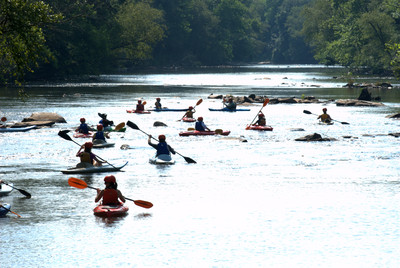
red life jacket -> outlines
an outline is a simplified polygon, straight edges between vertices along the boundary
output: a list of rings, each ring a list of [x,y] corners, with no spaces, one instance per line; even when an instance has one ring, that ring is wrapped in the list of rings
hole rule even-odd
[[[103,198],[102,204],[105,205],[117,205],[121,203],[118,200],[118,194],[117,190],[113,189],[104,189]]]

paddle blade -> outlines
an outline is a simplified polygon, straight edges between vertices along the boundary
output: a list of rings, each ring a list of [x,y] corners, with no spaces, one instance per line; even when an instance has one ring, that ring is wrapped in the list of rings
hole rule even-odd
[[[201,104],[203,100],[201,99],[199,99],[196,104],[196,106],[200,105]]]
[[[125,123],[123,122],[119,124],[115,127],[115,131],[119,131],[120,130],[124,127],[125,127]]]
[[[349,123],[347,122],[341,122],[341,124],[349,125]]]
[[[188,163],[197,163],[197,162],[189,157],[184,157],[185,161]]]
[[[135,205],[148,209],[152,207],[154,205],[150,202],[141,200],[134,200],[132,201],[136,204]]]
[[[220,135],[221,133],[222,135],[223,131],[222,129],[215,129],[214,133],[215,131],[215,133]]]
[[[186,130],[190,131],[194,131],[196,129],[191,127]]]
[[[86,182],[85,182],[82,180],[72,177],[71,176],[68,180],[68,184],[73,187],[80,189],[84,189],[88,187]]]
[[[133,129],[140,130],[138,126],[134,123],[130,121],[127,121],[127,125]]]
[[[25,195],[28,199],[31,198],[31,194],[22,189],[17,189],[21,194]]]
[[[59,130],[58,135],[64,139],[72,141],[71,137],[67,134],[70,130],[61,130],[63,131],[60,131]]]
[[[313,114],[311,112],[307,110],[303,110],[303,113],[308,114]]]
[[[146,105],[148,103],[145,101],[141,104]]]
[[[269,103],[269,99],[268,98],[264,101],[263,106],[264,107]]]

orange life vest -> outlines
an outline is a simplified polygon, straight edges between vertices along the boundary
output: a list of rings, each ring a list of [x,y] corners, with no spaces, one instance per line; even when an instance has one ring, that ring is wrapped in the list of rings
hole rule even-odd
[[[113,189],[105,189],[103,195],[103,199],[102,204],[105,205],[117,205],[121,202],[118,201],[118,194],[117,190]]]

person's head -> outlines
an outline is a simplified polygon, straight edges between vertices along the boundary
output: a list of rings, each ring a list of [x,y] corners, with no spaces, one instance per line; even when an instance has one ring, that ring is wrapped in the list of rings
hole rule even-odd
[[[143,102],[140,100],[138,100],[138,104],[141,104]]]
[[[230,97],[228,101],[229,103],[233,102],[233,99],[231,98]]]
[[[83,123],[85,123],[86,119],[84,118],[80,118],[80,122]]]
[[[198,119],[197,120],[201,122],[203,121],[203,117],[198,117]]]
[[[161,99],[160,98],[156,98],[157,101],[159,102]]]
[[[1,120],[3,122],[7,121],[7,118],[6,117],[2,117]]]
[[[91,142],[86,142],[84,145],[85,150],[86,152],[90,152],[93,146],[93,143]]]
[[[189,108],[189,110],[193,110],[193,106],[189,106],[188,110]]]
[[[166,139],[165,135],[159,135],[159,137],[158,138],[160,142],[165,142]]]
[[[257,115],[261,118],[264,118],[266,116],[262,113],[260,113]]]
[[[104,179],[105,185],[106,183],[106,188],[110,188],[115,189],[117,188],[117,185],[115,176],[111,175],[107,176]]]
[[[322,109],[325,114],[327,112],[327,108],[324,108]]]
[[[103,129],[103,125],[99,124],[97,126],[97,130],[100,131],[104,130]]]

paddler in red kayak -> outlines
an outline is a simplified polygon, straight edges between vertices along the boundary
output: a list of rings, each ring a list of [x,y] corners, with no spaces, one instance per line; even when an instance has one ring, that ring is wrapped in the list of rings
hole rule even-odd
[[[190,106],[183,117],[186,118],[184,117],[189,118],[193,118],[193,114],[196,112],[194,108],[191,106]]]
[[[172,160],[170,153],[174,154],[176,153],[173,148],[169,146],[166,142],[166,139],[165,135],[159,135],[158,140],[159,138],[159,142],[160,143],[156,144],[151,143],[151,139],[152,137],[153,136],[149,135],[148,142],[148,144],[157,150],[156,157],[157,158],[165,161],[169,161]]]
[[[82,145],[76,155],[78,157],[80,157],[81,162],[76,165],[76,167],[81,168],[89,167],[94,165],[95,166],[100,166],[105,162],[98,159],[91,151],[93,144],[92,142],[86,142],[86,143]],[[84,149],[83,153],[82,150],[82,149]]]
[[[329,114],[327,114],[327,108],[323,108],[323,114],[319,115],[317,119],[319,119],[322,121],[320,122],[326,123],[330,123],[332,120]]]
[[[97,195],[95,199],[95,202],[99,202],[102,198],[102,205],[118,205],[122,203],[125,203],[126,201],[124,197],[121,192],[117,189],[117,185],[115,176],[111,175],[110,176],[106,176],[104,179],[105,185],[106,186],[104,190],[96,189],[97,191]]]
[[[138,100],[136,107],[136,112],[143,112],[144,110],[144,103],[143,105],[141,100]]]
[[[195,130],[200,131],[210,131],[210,130],[205,124],[203,121],[203,117],[198,117],[197,122],[195,124]]]
[[[87,124],[86,123],[86,119],[84,118],[80,118],[80,122],[81,122],[80,126],[76,129],[76,133],[77,132],[85,134],[88,134],[90,129],[89,128]]]
[[[258,115],[258,120],[252,125],[265,126],[266,126],[266,121],[265,116],[261,111]]]

